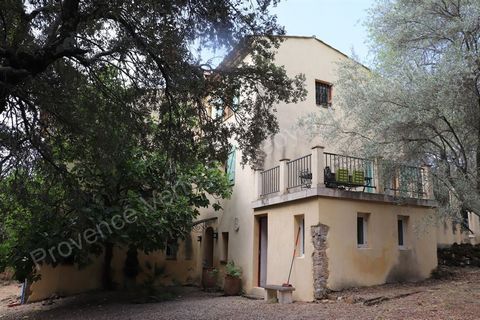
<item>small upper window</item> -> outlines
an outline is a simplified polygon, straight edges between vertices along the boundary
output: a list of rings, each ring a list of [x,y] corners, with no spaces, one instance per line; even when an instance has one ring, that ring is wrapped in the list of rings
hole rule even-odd
[[[327,106],[331,106],[332,100],[332,85],[328,83],[320,81],[316,81],[315,84],[315,91],[316,103],[317,105],[321,105],[327,107]]]
[[[234,146],[230,152],[229,152],[226,165],[225,167],[225,171],[227,175],[229,181],[231,185],[233,185],[235,181],[235,175],[236,155],[236,149]]]
[[[213,118],[216,119],[222,118],[224,115],[224,110],[221,108],[215,108],[214,111]]]
[[[230,104],[226,107],[225,106],[225,111],[223,115],[224,119],[225,120],[234,115],[235,112],[237,111],[240,104],[240,102],[238,94],[237,94],[233,96],[233,97]]]

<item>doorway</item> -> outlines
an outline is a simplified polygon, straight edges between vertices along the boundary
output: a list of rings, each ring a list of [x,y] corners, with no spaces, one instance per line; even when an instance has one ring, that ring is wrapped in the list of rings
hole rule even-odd
[[[202,285],[205,290],[207,290],[215,288],[217,283],[217,279],[215,271],[213,262],[214,250],[214,232],[212,227],[208,227],[205,231],[203,242],[202,265],[203,265],[202,272]]]
[[[268,240],[268,219],[266,216],[258,218],[259,224],[259,247],[258,245],[259,250],[258,257],[259,257],[258,278],[258,287],[265,287],[267,283],[267,262]]]
[[[213,234],[214,232],[212,227],[208,227],[205,231],[204,241],[203,248],[203,267],[206,268],[212,268],[213,266],[213,260],[214,250],[213,245],[214,247],[214,241]]]

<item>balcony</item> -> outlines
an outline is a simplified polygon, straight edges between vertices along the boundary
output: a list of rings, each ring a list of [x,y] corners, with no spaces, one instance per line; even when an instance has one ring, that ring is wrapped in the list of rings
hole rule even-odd
[[[293,160],[287,159],[282,159],[278,166],[257,173],[257,195],[256,206],[264,206],[311,196],[328,196],[364,200],[387,202],[401,202],[427,206],[434,206],[433,193],[430,187],[428,167],[416,167],[401,165],[394,165],[386,161],[373,160],[325,152],[323,147],[314,147],[311,154]]]

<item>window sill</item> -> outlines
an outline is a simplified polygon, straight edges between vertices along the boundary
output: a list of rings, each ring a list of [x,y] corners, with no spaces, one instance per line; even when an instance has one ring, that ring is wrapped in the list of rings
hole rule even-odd
[[[363,250],[368,249],[372,249],[367,245],[357,245],[357,249]]]
[[[332,108],[332,103],[328,103],[324,104],[326,103],[320,104],[316,103],[316,106],[319,107],[326,108],[324,109]]]
[[[401,251],[407,251],[411,250],[411,248],[407,246],[398,246],[398,249]]]
[[[298,259],[304,259],[305,258],[305,254],[301,254],[303,255],[299,255],[294,258]]]

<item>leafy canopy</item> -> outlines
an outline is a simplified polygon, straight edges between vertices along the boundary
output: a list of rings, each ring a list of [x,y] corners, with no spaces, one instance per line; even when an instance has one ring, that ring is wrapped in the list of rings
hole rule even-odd
[[[442,204],[442,212],[455,216],[461,211],[470,211],[480,214],[480,15],[480,2],[467,0],[430,0],[424,1],[400,0],[386,0],[377,2],[370,12],[369,27],[374,57],[371,71],[354,62],[348,62],[340,67],[340,76],[337,93],[338,105],[332,114],[318,116],[310,124],[320,129],[358,153],[371,157],[379,157],[419,165],[431,165],[433,174],[436,199]]]
[[[98,253],[113,243],[129,245],[147,252],[162,248],[168,239],[185,236],[199,208],[216,204],[210,199],[229,197],[230,188],[218,165],[226,159],[232,137],[242,150],[242,163],[254,163],[257,150],[263,140],[278,129],[273,107],[278,102],[294,102],[304,97],[303,76],[289,78],[284,69],[273,63],[273,53],[283,31],[269,11],[277,0],[259,0],[246,2],[238,0],[201,1],[63,0],[7,0],[0,2],[0,219],[1,224],[0,265],[14,265],[20,280],[30,275],[34,264],[27,254],[36,247],[45,249],[72,238],[127,209],[135,210],[138,220],[98,241],[73,250],[67,262],[47,257],[44,263],[87,263],[91,253]],[[216,69],[211,60],[203,61],[196,51],[201,48],[234,51]],[[224,109],[232,107],[235,100],[234,117],[229,121],[211,117],[210,108]]]

